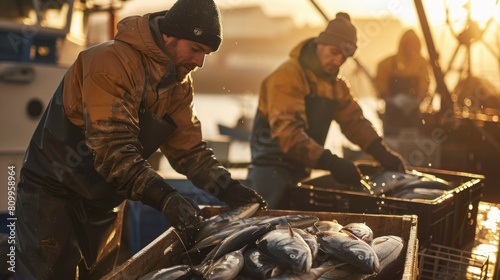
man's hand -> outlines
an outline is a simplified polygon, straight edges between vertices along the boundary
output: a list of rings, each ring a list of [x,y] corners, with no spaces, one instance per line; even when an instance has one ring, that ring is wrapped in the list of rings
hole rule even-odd
[[[164,200],[162,211],[169,223],[183,235],[184,235],[189,247],[193,245],[193,241],[199,228],[200,222],[202,221],[201,212],[198,206],[193,201],[180,195],[176,192],[169,193]]]
[[[235,180],[231,180],[229,184],[224,188],[218,196],[219,199],[227,203],[231,207],[237,207],[245,205],[249,203],[259,203],[261,209],[267,209],[267,203],[264,198],[260,195],[254,190],[247,187],[243,185],[239,182]]]
[[[407,168],[402,157],[397,153],[390,149],[381,139],[377,139],[371,144],[369,146],[366,151],[374,157],[385,169],[393,171],[406,172]]]
[[[332,175],[339,183],[351,185],[356,186],[360,186],[361,175],[359,171],[355,165],[351,162],[337,156],[333,155],[334,159],[332,159],[332,163],[330,169]]]
[[[358,187],[360,184],[361,175],[359,171],[355,165],[351,162],[337,156],[333,154],[329,150],[325,150],[318,161],[316,168],[325,170],[329,170],[334,179],[338,182],[342,184],[346,184]]]

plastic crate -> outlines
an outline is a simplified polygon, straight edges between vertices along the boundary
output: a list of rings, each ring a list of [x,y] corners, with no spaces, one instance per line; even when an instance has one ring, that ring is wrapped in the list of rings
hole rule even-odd
[[[426,246],[432,243],[461,248],[465,248],[472,245],[474,241],[478,205],[481,198],[484,177],[480,175],[424,168],[417,168],[418,171],[436,176],[449,182],[453,182],[457,187],[434,199],[408,199],[379,195],[379,196],[343,188],[329,174],[315,178],[310,178],[299,183],[293,190],[291,194],[291,208],[299,210],[383,214],[392,214],[396,215],[413,214],[418,216],[419,228],[418,238],[421,246]],[[374,165],[362,163],[358,165],[363,174],[368,175],[375,169]]]
[[[402,237],[405,242],[405,246],[403,249],[406,253],[394,270],[398,272],[399,276],[390,278],[394,279],[410,280],[417,279],[418,269],[418,261],[417,218],[415,215],[379,215],[348,213],[318,212],[302,211],[270,210],[258,210],[253,216],[259,216],[263,215],[270,216],[295,215],[295,214],[306,215],[314,215],[323,220],[336,220],[342,224],[346,224],[350,222],[365,222],[373,230],[374,236],[391,235],[397,235]],[[106,280],[137,279],[149,272],[159,269],[181,264],[186,261],[179,258],[178,252],[184,250],[181,243],[176,233],[173,229],[169,229],[162,234],[147,246],[101,279]],[[202,209],[202,213],[204,217],[210,217],[228,209],[217,206],[209,206]]]
[[[433,244],[426,248],[425,248],[419,252],[419,280],[435,280],[439,279],[448,280],[462,279],[473,280],[486,280],[488,276],[489,257],[479,254],[472,253],[468,251],[461,250],[439,245]]]

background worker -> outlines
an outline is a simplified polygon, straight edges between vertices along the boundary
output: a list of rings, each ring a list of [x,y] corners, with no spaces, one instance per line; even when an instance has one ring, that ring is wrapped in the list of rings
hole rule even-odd
[[[292,49],[289,59],[282,64],[262,82],[257,110],[254,122],[251,139],[251,165],[248,176],[249,184],[267,200],[270,208],[289,208],[288,193],[301,179],[308,177],[312,168],[328,170],[339,183],[354,185],[360,185],[360,173],[354,164],[332,153],[323,147],[330,125],[333,120],[338,122],[343,133],[351,141],[373,156],[383,167],[393,170],[405,170],[401,157],[386,146],[369,121],[364,118],[362,111],[352,94],[348,83],[339,73],[339,69],[346,59],[355,54],[357,39],[356,29],[347,13],[338,13],[335,19],[329,22],[325,30],[315,38],[305,40]]]
[[[400,40],[397,53],[390,56],[382,60],[378,65],[375,80],[375,84],[379,92],[380,96],[385,102],[385,111],[382,118],[384,129],[384,135],[397,135],[405,128],[417,128],[422,119],[419,107],[421,103],[428,94],[429,84],[430,84],[429,63],[421,54],[421,42],[414,30],[410,29],[404,32]]]
[[[239,206],[251,202],[259,202],[264,209],[267,203],[253,190],[232,179],[230,173],[217,160],[202,138],[200,123],[193,109],[193,83],[190,72],[203,66],[205,56],[218,50],[222,40],[222,29],[219,9],[212,0],[179,0],[167,11],[125,18],[118,25],[118,31],[114,39],[81,52],[62,80],[33,135],[26,153],[20,176],[17,197],[17,272],[19,279],[74,279],[78,272],[78,279],[98,279],[114,267],[123,217],[114,210],[127,199],[138,200],[164,213],[167,220],[188,242],[201,219],[198,206],[182,196],[151,167],[146,159],[159,148],[176,171],[187,176],[195,186],[215,196],[231,206]]]

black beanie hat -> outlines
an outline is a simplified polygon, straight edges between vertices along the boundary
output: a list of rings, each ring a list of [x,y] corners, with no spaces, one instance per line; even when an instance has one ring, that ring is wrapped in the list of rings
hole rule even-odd
[[[334,45],[340,48],[343,53],[346,57],[351,56],[354,54],[357,48],[356,44],[357,42],[357,32],[355,26],[351,23],[350,16],[346,13],[340,12],[336,14],[336,18],[330,21],[328,25],[325,30],[319,34],[315,41],[317,43],[325,44]]]
[[[222,28],[220,12],[213,0],[178,0],[158,21],[160,32],[167,35],[183,39],[194,41],[211,47],[214,52],[219,49],[222,39]]]

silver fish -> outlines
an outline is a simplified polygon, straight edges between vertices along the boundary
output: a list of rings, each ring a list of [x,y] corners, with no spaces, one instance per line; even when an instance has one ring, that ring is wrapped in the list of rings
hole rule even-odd
[[[309,247],[311,251],[312,256],[313,260],[315,258],[317,254],[319,249],[319,245],[317,241],[316,236],[307,232],[304,230],[297,228],[292,228],[293,231],[301,236]]]
[[[311,215],[285,215],[283,216],[271,217],[267,219],[262,221],[262,223],[268,223],[272,225],[275,229],[282,228],[286,229],[290,226],[293,228],[298,228],[303,229],[311,226],[318,222],[319,218],[315,216]]]
[[[273,269],[277,267],[276,263],[274,262],[263,254],[261,252],[258,248],[252,247],[245,250],[244,255],[244,266],[241,274],[251,279],[257,280],[266,279],[270,278],[272,273]]]
[[[398,236],[389,235],[387,236],[381,236],[373,239],[371,246],[377,255],[380,263],[380,272],[383,272],[384,268],[388,267],[396,261],[401,255],[403,251],[404,246],[404,242],[402,238]]]
[[[243,252],[247,244],[241,249],[236,251],[230,252],[226,254],[212,264],[209,267],[204,274],[204,279],[209,280],[230,280],[235,278],[239,274],[243,267],[244,261]]]
[[[342,230],[347,230],[351,233],[353,234],[367,243],[371,243],[373,239],[373,232],[370,227],[369,227],[364,223],[349,223],[342,228]]]
[[[217,260],[226,253],[237,250],[245,245],[252,244],[257,240],[268,232],[272,230],[271,225],[267,224],[259,224],[250,226],[238,231],[234,232],[223,240],[212,249],[202,262],[202,263],[213,262]]]
[[[228,223],[245,218],[251,217],[258,210],[260,206],[258,203],[250,203],[240,207],[232,208],[226,211],[202,221],[199,227],[199,230],[196,237],[196,241],[203,239],[208,236],[212,233],[217,231],[224,226],[227,226]]]
[[[177,265],[172,267],[156,270],[148,273],[142,276],[139,280],[166,280],[183,279],[201,279],[201,275],[197,278],[194,274],[194,272],[190,266],[186,265]]]
[[[235,232],[249,226],[262,221],[269,217],[249,217],[251,218],[246,218],[234,221],[229,223],[225,226],[221,227],[218,231],[212,233],[208,236],[196,242],[188,252],[189,253],[195,253],[207,248],[214,246],[221,242],[225,238],[234,232]]]
[[[354,271],[351,269],[341,267],[336,269],[332,270],[326,272],[317,279],[320,280],[361,280],[366,279],[364,278],[370,275],[371,274],[364,274]],[[340,264],[335,261],[331,260],[329,260],[322,264],[321,266],[337,266],[344,265],[347,263],[340,263]]]
[[[306,229],[306,231],[311,232],[309,233],[315,234],[320,231],[339,231],[344,227],[340,224],[339,224],[337,220],[332,220],[334,221],[319,221],[317,222],[312,226]]]
[[[256,242],[257,247],[265,254],[281,265],[288,267],[293,273],[302,273],[310,271],[312,264],[312,254],[310,248],[301,236],[294,233],[290,226],[288,229],[279,229],[273,230],[267,233],[259,239]]]
[[[346,233],[325,231],[317,233],[317,238],[321,250],[359,269],[364,273],[371,273],[380,271],[380,266],[378,258],[376,254],[370,245],[363,241]]]
[[[267,279],[278,280],[315,280],[320,278],[323,274],[335,269],[337,267],[335,266],[321,266],[319,267],[313,268],[308,272],[297,274],[290,272],[286,272],[274,277]]]
[[[387,194],[392,191],[410,187],[417,187],[433,189],[437,189],[448,190],[452,188],[450,183],[435,176],[417,171],[401,172],[385,170],[369,176],[367,176],[368,185],[375,195]]]

